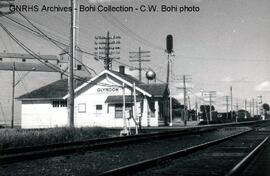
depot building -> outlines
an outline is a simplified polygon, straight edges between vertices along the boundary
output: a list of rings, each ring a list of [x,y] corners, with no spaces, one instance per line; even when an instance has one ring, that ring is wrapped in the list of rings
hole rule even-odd
[[[106,70],[89,80],[82,82],[76,81],[77,87],[75,90],[74,109],[74,123],[75,127],[95,126],[108,127],[123,127],[124,123],[123,116],[125,115],[127,119],[127,125],[131,127],[135,127],[134,119],[136,111],[138,122],[141,126],[160,126],[167,125],[169,122],[168,102],[169,90],[167,84],[146,84],[125,73],[125,69],[122,65],[118,71]],[[67,106],[68,92],[68,83],[67,79],[62,79],[16,98],[21,102],[21,128],[47,128],[68,126],[68,110]],[[123,102],[125,102],[125,114],[123,115]],[[134,97],[134,88],[135,86],[136,97]],[[136,98],[136,106],[134,106],[135,103],[134,98]]]

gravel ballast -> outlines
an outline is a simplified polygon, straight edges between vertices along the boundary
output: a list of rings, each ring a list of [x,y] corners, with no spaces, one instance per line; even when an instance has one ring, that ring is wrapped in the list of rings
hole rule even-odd
[[[210,132],[201,133],[201,134],[181,136],[162,140],[157,140],[135,144],[127,145],[120,147],[114,147],[110,149],[88,152],[77,154],[65,156],[42,159],[31,161],[12,164],[13,165],[0,166],[0,175],[6,176],[17,175],[27,176],[30,175],[34,175],[71,176],[96,175],[105,171],[122,166],[143,160],[162,155],[179,150],[223,137],[227,136],[247,130],[247,128],[237,128],[226,128]]]

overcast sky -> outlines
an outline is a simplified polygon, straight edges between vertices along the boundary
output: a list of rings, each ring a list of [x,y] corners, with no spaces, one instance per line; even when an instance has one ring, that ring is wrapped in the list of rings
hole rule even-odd
[[[150,67],[156,71],[159,80],[165,81],[167,59],[167,55],[164,51],[166,35],[171,33],[174,38],[174,46],[175,56],[173,60],[173,74],[180,76],[187,73],[192,77],[190,93],[191,101],[195,100],[195,94],[201,101],[200,90],[217,91],[216,106],[220,109],[224,109],[225,95],[229,95],[229,87],[233,85],[233,94],[243,108],[243,99],[250,99],[262,95],[264,101],[270,102],[270,71],[269,67],[270,59],[270,37],[269,33],[270,25],[270,0],[264,0],[166,0],[156,0],[140,1],[134,0],[116,1],[102,0],[102,5],[123,5],[135,7],[139,7],[144,4],[156,5],[160,7],[161,5],[196,6],[200,8],[199,12],[182,13],[158,12],[115,12],[111,13],[81,12],[79,18],[79,45],[83,50],[94,53],[94,36],[99,35],[106,35],[107,31],[115,35],[121,36],[121,46],[120,62],[133,65],[129,61],[129,51],[138,51],[138,47],[151,51],[151,62],[143,64],[144,67]],[[68,43],[69,31],[69,13],[54,12],[28,12],[23,14],[47,34],[54,37],[63,42]],[[43,54],[53,54],[58,55],[61,51],[51,43],[19,28],[5,18],[1,17],[1,21],[13,34],[34,51]],[[60,75],[53,73],[30,73],[16,88],[16,95],[22,94],[58,79]],[[8,119],[10,113],[11,81],[11,72],[0,71],[1,86],[0,101],[3,108],[4,116]],[[24,52],[0,28],[0,50],[6,50],[10,52]],[[33,1],[17,0],[17,4],[48,5],[69,6],[68,1],[64,0],[50,1],[38,0]],[[99,72],[103,69],[102,63],[94,60],[92,56],[84,55],[83,60],[85,64]],[[19,14],[9,16],[28,25]],[[181,98],[181,88],[173,91],[174,96]],[[181,80],[174,80],[174,87],[181,87]],[[79,4],[90,5],[88,0],[80,0]],[[16,103],[17,117],[19,112],[20,105]],[[113,63],[115,70],[119,64]],[[97,5],[95,1],[89,1]]]

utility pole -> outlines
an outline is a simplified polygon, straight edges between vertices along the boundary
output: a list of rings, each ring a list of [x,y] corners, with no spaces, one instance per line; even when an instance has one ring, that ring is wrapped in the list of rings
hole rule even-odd
[[[71,33],[70,40],[70,52],[69,67],[69,71],[68,88],[69,96],[68,100],[69,118],[69,127],[74,127],[74,84],[73,65],[73,61],[75,58],[75,50],[76,44],[75,46],[76,38],[76,16],[76,0],[71,0],[72,11],[71,12],[71,28],[70,35]]]
[[[252,98],[252,105],[253,109],[252,107],[253,114],[253,118],[255,115],[255,105],[254,98]]]
[[[129,135],[129,132],[127,128],[127,122],[125,108],[126,110],[125,103],[125,83],[122,83],[122,95],[123,103],[122,110],[123,126],[124,126],[122,132],[121,130],[120,135]]]
[[[247,100],[245,98],[245,120],[247,117]]]
[[[238,114],[239,116],[238,111],[238,100],[236,103],[236,117],[235,121],[238,122]]]
[[[256,100],[256,115],[259,115],[258,110],[258,102]]]
[[[11,128],[15,127],[14,126],[14,103],[15,87],[15,64],[13,61],[12,72],[12,105],[11,112],[12,110],[11,121]],[[9,7],[11,5],[10,1],[15,1],[13,0],[1,0],[0,3],[0,9],[2,8]],[[15,12],[6,11],[8,12],[0,11],[0,17],[8,15],[13,13]]]
[[[112,46],[115,45],[119,45],[120,43],[119,39],[121,39],[121,37],[119,36],[110,35],[109,31],[108,30],[106,37],[102,36],[95,36],[95,44],[96,45],[98,46],[94,48],[96,51],[94,52],[96,61],[97,60],[101,60],[99,59],[102,58],[104,63],[104,68],[108,70],[111,70],[112,68],[112,60],[115,59],[121,59],[118,57],[111,57],[111,55],[116,54],[120,54],[120,47],[118,46]]]
[[[250,99],[250,115],[252,118],[252,103]]]
[[[226,96],[226,117],[228,120],[228,111],[229,107],[228,109],[229,105],[229,96]]]
[[[143,54],[147,54],[151,52],[149,51],[143,51],[142,52],[141,47],[139,47],[139,51],[137,52],[130,52],[128,53],[134,55],[129,57],[132,59],[134,60],[130,60],[130,62],[138,62],[139,66],[138,68],[139,72],[139,79],[141,82],[142,78],[142,62],[148,62],[151,60],[149,59],[143,59],[141,58],[150,57],[150,55],[141,55]],[[132,58],[137,58],[135,59]]]
[[[217,91],[209,91],[208,93],[209,97],[209,101],[210,115],[210,119],[209,120],[212,121],[213,120],[212,117],[212,98],[215,96],[216,92]],[[208,120],[208,118],[206,119]]]
[[[232,86],[230,86],[230,90],[231,104],[231,119],[233,119],[233,97],[232,90]]]
[[[191,109],[190,96],[188,96],[188,110],[192,110]]]
[[[259,109],[259,115],[262,115],[263,114],[262,109],[262,96],[261,95],[257,97],[259,102],[258,103],[259,108],[258,106]]]
[[[186,75],[183,75],[183,92],[184,98],[183,96],[184,102],[184,123],[186,127],[187,119],[186,114],[187,116],[186,111],[187,106],[186,99]]]
[[[195,105],[196,112],[196,116],[197,122],[199,120],[198,115],[198,105],[197,98],[196,96]]]
[[[209,96],[209,100],[210,114],[210,119],[208,120],[212,121],[212,94],[210,92]]]
[[[11,128],[15,127],[14,126],[14,101],[15,87],[15,70],[16,70],[15,66],[15,62],[13,62],[12,73],[12,111],[11,124]]]
[[[186,85],[187,82],[188,84],[191,80],[191,75],[184,75],[180,76],[183,78],[178,78],[179,76],[178,74],[176,79],[177,81],[179,80],[184,82],[182,82],[183,86],[184,87],[176,87],[179,89],[183,89],[183,99],[184,105],[183,120],[185,125],[186,125],[187,119],[187,89],[188,89]]]
[[[135,131],[137,135],[138,133],[138,122],[137,109],[136,94],[136,86],[134,81],[133,85],[133,89],[134,103],[134,112],[135,126]]]

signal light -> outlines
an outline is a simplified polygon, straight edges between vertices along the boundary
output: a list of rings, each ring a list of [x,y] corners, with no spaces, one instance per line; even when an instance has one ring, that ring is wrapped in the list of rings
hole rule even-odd
[[[173,49],[173,36],[171,35],[167,35],[166,42],[166,52],[168,53],[172,53]]]

